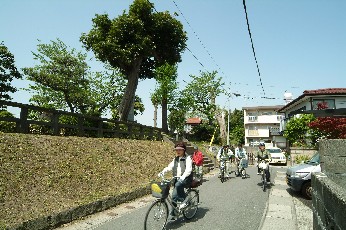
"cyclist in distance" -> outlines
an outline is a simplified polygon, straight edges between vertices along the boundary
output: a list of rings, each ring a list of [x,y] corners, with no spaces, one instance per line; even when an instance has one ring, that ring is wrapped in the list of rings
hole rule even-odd
[[[224,145],[218,152],[217,156],[216,156],[218,163],[220,167],[219,178],[221,174],[221,158],[223,157],[227,157],[229,161],[230,160],[233,153],[229,148],[229,146],[228,145]],[[228,173],[227,172],[226,177],[229,177]]]
[[[266,178],[268,183],[270,183],[270,177],[269,166],[269,162],[271,158],[271,156],[268,150],[265,149],[265,145],[264,143],[260,143],[259,146],[259,151],[257,152],[258,166],[257,164],[258,170],[258,174],[257,172],[258,176],[260,173],[259,162],[260,164],[261,160],[268,160],[267,164],[267,168],[265,170]]]
[[[195,174],[198,179],[202,179],[203,171],[203,155],[201,151],[199,151],[197,146],[194,146],[194,152],[192,156],[193,162],[193,163],[195,166]]]
[[[166,172],[171,171],[173,172],[173,177],[175,178],[174,187],[172,195],[173,204],[176,205],[180,202],[180,208],[184,208],[182,207],[187,205],[184,203],[185,197],[184,187],[190,186],[193,179],[192,166],[192,158],[186,154],[186,145],[182,142],[178,142],[180,143],[175,144],[176,157],[170,162],[168,166],[163,169],[158,175],[159,177],[163,177]],[[173,216],[176,214],[173,212],[171,212],[171,216]]]
[[[241,143],[239,143],[237,148],[235,150],[235,157],[237,165],[237,169],[238,173],[237,176],[240,176],[239,169],[239,164],[241,159],[244,158],[247,160],[248,158],[247,154],[245,149],[243,148]]]

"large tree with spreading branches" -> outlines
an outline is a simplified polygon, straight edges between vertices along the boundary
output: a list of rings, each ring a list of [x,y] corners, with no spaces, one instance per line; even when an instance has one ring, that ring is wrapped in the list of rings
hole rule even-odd
[[[82,34],[81,39],[82,42],[88,50],[92,50],[97,58],[103,62],[109,63],[113,67],[118,69],[125,76],[128,81],[123,98],[119,107],[119,120],[127,120],[132,106],[139,79],[153,78],[153,70],[157,67],[165,63],[173,65],[181,61],[181,54],[186,47],[187,36],[181,23],[168,12],[154,12],[154,5],[146,0],[135,0],[128,10],[128,14],[125,10],[123,14],[111,20],[107,14],[97,15],[92,19],[93,23],[92,29],[87,33]]]

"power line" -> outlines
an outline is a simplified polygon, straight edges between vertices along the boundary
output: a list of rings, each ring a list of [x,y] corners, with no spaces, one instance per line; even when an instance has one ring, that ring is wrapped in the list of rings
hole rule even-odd
[[[192,55],[203,68],[205,69],[205,67],[202,63],[192,51],[187,47],[186,48]],[[151,5],[154,9],[157,14],[158,12],[155,7],[153,3],[152,3],[148,0],[147,0]],[[182,13],[174,1],[173,1],[176,6],[181,14],[184,18],[186,21],[187,21]],[[188,21],[187,23],[189,24]]]
[[[215,60],[202,41],[193,28],[182,12],[179,7],[174,0],[172,0],[179,12],[188,25],[189,26],[196,37],[197,39],[205,50],[210,58],[212,59],[214,63],[217,67],[220,72],[225,76],[224,72],[222,71],[220,67]],[[200,62],[197,58],[196,56],[195,58]],[[190,49],[189,51],[191,52]],[[202,66],[204,67],[203,64]]]
[[[248,31],[250,38],[252,46],[252,50],[253,50],[254,57],[256,64],[259,76],[260,83],[262,88],[263,94],[264,92],[264,96],[263,98],[265,97],[265,93],[264,88],[263,86],[260,72],[259,67],[256,56],[254,47],[254,43],[253,42],[251,33],[249,24],[248,15],[247,13],[245,0],[243,0],[243,4],[246,17],[247,27],[248,27]]]

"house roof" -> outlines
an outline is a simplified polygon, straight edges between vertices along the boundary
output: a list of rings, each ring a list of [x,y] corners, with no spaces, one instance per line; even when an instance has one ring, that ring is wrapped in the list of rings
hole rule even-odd
[[[257,110],[268,109],[272,109],[277,110],[283,107],[285,105],[277,105],[275,106],[262,106],[246,107],[242,107],[243,110]]]
[[[196,117],[194,118],[188,118],[186,122],[186,124],[192,124],[190,125],[197,124],[201,124],[202,122],[201,118]]]
[[[279,112],[283,112],[296,103],[302,99],[306,97],[321,95],[346,95],[346,88],[325,88],[325,89],[307,90],[303,91],[303,94],[298,97],[287,104],[280,109],[279,108]]]

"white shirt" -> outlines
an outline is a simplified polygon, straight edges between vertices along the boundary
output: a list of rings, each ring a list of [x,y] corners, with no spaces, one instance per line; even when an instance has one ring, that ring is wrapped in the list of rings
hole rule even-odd
[[[181,158],[185,158],[183,157],[179,157],[178,163],[177,166],[177,177],[180,177],[181,180],[183,180],[188,176],[191,174],[192,170],[192,160],[191,156],[187,156],[185,157],[186,163],[185,173],[184,171],[183,175],[181,171],[180,160]],[[164,174],[169,171],[171,171],[173,170],[175,158],[174,158],[167,167],[163,169],[162,173]]]

